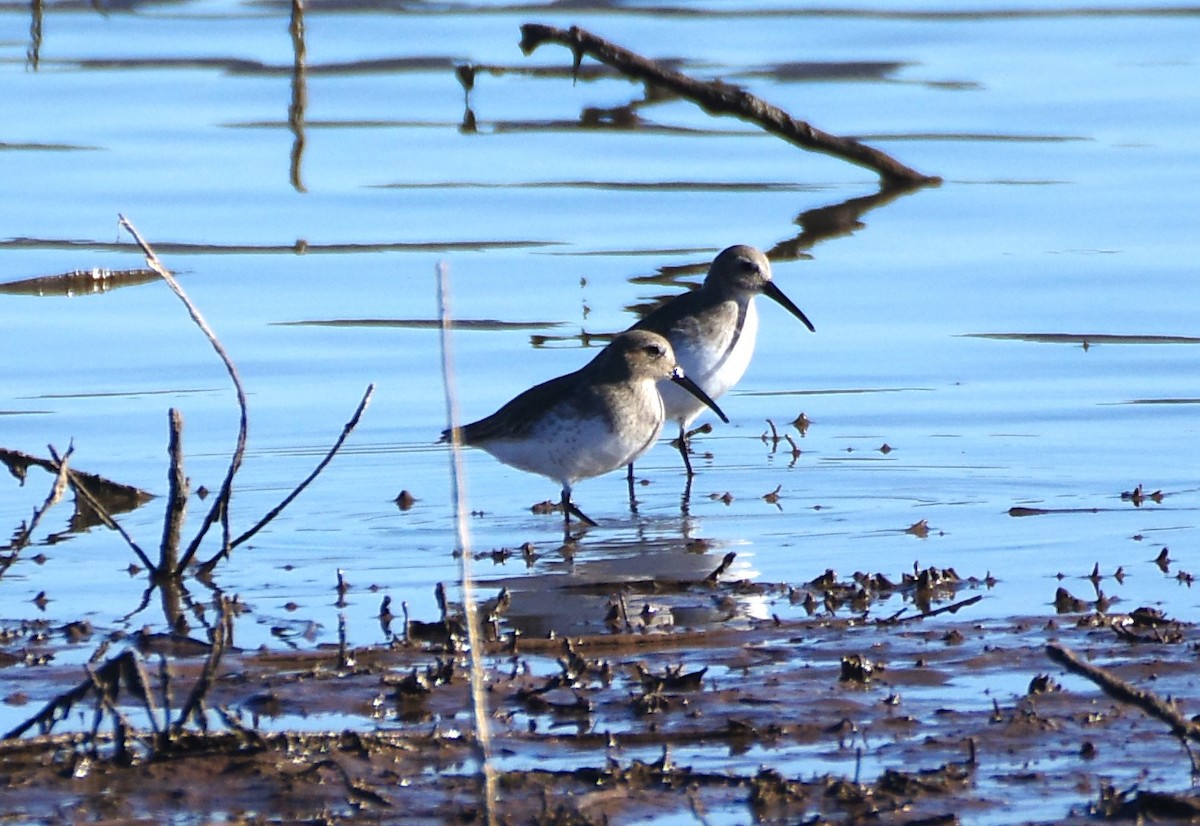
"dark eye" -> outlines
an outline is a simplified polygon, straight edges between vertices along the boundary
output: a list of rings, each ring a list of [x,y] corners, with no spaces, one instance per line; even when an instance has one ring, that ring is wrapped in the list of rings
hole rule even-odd
[[[661,358],[663,355],[663,351],[662,347],[656,344],[648,344],[643,347],[645,353],[656,358]]]
[[[758,270],[758,266],[752,261],[746,258],[741,258],[739,262],[740,269],[745,272],[753,272]]]

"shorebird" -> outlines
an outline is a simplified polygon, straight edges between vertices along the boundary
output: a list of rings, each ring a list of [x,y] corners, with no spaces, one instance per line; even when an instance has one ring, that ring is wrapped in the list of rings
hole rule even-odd
[[[747,369],[754,351],[759,320],[753,299],[761,293],[780,304],[800,320],[811,331],[816,332],[808,317],[773,283],[770,262],[762,252],[751,246],[737,245],[726,248],[715,257],[700,288],[675,297],[632,326],[631,330],[653,331],[668,339],[684,372],[713,399],[719,398],[739,381]],[[665,384],[660,387],[667,419],[680,425],[678,445],[689,480],[694,474],[688,454],[689,434],[685,428],[704,410],[694,397]],[[628,476],[632,486],[633,466],[630,462]]]
[[[629,465],[648,450],[659,437],[665,420],[665,406],[660,390],[669,381],[729,422],[724,413],[679,367],[668,339],[649,331],[623,331],[581,370],[549,380],[520,394],[490,416],[458,428],[457,440],[462,444],[481,448],[505,464],[547,477],[561,483],[564,520],[569,529],[571,514],[587,524],[596,525],[570,501],[574,483]],[[442,441],[452,441],[453,433],[450,429],[442,432]]]

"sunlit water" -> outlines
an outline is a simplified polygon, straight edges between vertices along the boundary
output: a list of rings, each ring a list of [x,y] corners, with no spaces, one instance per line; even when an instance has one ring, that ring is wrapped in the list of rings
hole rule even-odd
[[[721,404],[733,421],[696,441],[702,454],[685,516],[680,458],[665,442],[639,462],[636,516],[621,473],[579,484],[576,499],[599,523],[564,557],[560,519],[528,510],[559,490],[475,451],[466,456],[471,541],[477,553],[533,543],[536,561],[475,562],[487,596],[505,583],[517,593],[516,613],[537,630],[595,625],[605,602],[577,600],[556,586],[585,579],[700,578],[736,550],[735,576],[798,584],[830,568],[900,574],[918,563],[998,578],[974,616],[1049,615],[1058,584],[1089,598],[1092,565],[1128,576],[1103,588],[1130,608],[1151,603],[1184,620],[1197,620],[1197,597],[1175,575],[1194,566],[1200,496],[1198,440],[1200,293],[1195,284],[1200,16],[1156,4],[1143,11],[961,14],[958,4],[905,7],[914,13],[821,15],[778,2],[699,15],[476,10],[357,12],[311,6],[305,20],[307,106],[302,129],[288,129],[295,56],[283,5],[201,2],[101,11],[48,3],[39,19],[23,4],[0,8],[1,283],[94,268],[137,269],[143,260],[116,225],[121,212],[153,243],[235,360],[248,394],[251,437],[232,506],[235,533],[251,525],[312,470],[373,382],[375,397],[342,451],[302,498],[216,571],[215,585],[249,605],[236,630],[240,645],[315,645],[335,641],[341,617],[355,646],[387,641],[375,617],[385,595],[432,619],[434,584],[458,579],[448,451],[434,444],[445,420],[434,267],[448,264],[455,318],[520,323],[461,330],[453,336],[457,393],[465,419],[486,415],[526,386],[579,367],[603,343],[584,339],[631,325],[635,308],[682,289],[724,245],[746,242],[767,250],[800,236],[797,215],[876,194],[875,176],[675,101],[642,107],[647,130],[577,129],[580,110],[638,101],[642,88],[614,78],[572,84],[567,51],[546,45],[529,58],[516,48],[522,21],[577,24],[702,77],[726,77],[829,132],[857,135],[945,183],[862,207],[854,230],[801,243],[812,259],[776,255],[776,280],[818,327],[811,335],[782,309],[762,299],[759,348],[747,377]],[[237,409],[228,376],[180,303],[161,282],[87,295],[0,294],[0,447],[41,455],[74,444],[73,466],[165,494],[168,407],[180,408],[192,487],[218,488],[236,435]],[[146,583],[123,539],[101,528],[65,534],[70,504],[59,505],[0,580],[0,619],[90,620],[100,631],[162,626],[155,606],[134,615]],[[52,477],[37,470],[0,488],[0,524],[14,532],[46,496]],[[163,497],[120,520],[146,549],[158,547]],[[464,95],[452,67],[467,62],[512,70],[479,73],[470,98],[479,133],[463,133]],[[739,609],[754,617],[797,610],[767,596]],[[1120,495],[1141,485],[1164,496],[1135,506]],[[794,63],[830,64],[817,78],[792,76]],[[674,284],[645,280],[680,265],[693,267]],[[769,419],[801,449],[765,441]],[[335,604],[337,570],[352,584],[344,607]],[[1151,562],[1165,546],[1176,563],[1165,574]],[[418,500],[407,512],[392,503],[403,488]],[[802,411],[813,422],[804,435],[789,425]],[[211,501],[191,500],[192,528]],[[542,78],[524,71],[547,65],[565,70]],[[1054,513],[1015,518],[1017,505]],[[927,538],[904,531],[925,519]]]

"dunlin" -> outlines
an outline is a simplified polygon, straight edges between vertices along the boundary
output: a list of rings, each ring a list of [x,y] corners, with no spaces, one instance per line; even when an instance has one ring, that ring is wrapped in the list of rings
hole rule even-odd
[[[784,307],[815,333],[814,327],[807,317],[773,282],[770,262],[762,252],[751,246],[737,245],[723,250],[713,261],[701,286],[695,290],[676,297],[654,311],[629,329],[654,331],[668,339],[684,372],[713,399],[720,397],[738,382],[746,371],[754,351],[759,320],[753,298],[762,293]],[[689,478],[693,475],[688,449],[687,426],[704,410],[694,397],[664,383],[661,387],[666,419],[680,424],[679,447]],[[633,468],[630,462],[629,477],[632,481]]]
[[[723,412],[678,366],[669,340],[651,331],[638,330],[621,333],[584,368],[538,385],[518,395],[492,415],[459,428],[460,443],[482,448],[507,465],[551,478],[561,484],[564,519],[568,525],[572,514],[588,524],[597,524],[571,503],[571,489],[576,482],[631,464],[654,444],[661,432],[666,416],[661,389],[669,378],[686,395],[693,394],[701,406],[708,406],[724,421],[728,421]],[[451,430],[445,430],[441,440],[450,441]]]

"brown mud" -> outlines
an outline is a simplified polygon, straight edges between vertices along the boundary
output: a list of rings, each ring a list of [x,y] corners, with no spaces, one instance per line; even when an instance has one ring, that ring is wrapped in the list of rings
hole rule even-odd
[[[1200,815],[1200,801],[1188,787],[1191,765],[1186,721],[1175,727],[1065,671],[1046,653],[1053,644],[1160,698],[1195,696],[1196,630],[1149,609],[1107,615],[1081,599],[1047,616],[971,621],[990,582],[964,582],[933,568],[905,580],[913,606],[877,620],[842,598],[882,593],[878,578],[840,582],[830,574],[789,590],[794,604],[814,603],[808,618],[753,620],[738,616],[692,631],[644,623],[638,593],[615,602],[604,629],[571,639],[527,638],[493,616],[485,664],[500,823],[621,823],[649,819],[709,822],[944,824],[987,820],[1081,823],[1099,820],[1187,820]],[[227,650],[221,658],[203,640],[180,646],[161,636],[134,636],[95,654],[90,667],[55,665],[46,650],[77,654],[95,642],[88,634],[23,624],[3,629],[4,703],[29,709],[26,726],[0,741],[0,823],[169,822],[381,823],[486,822],[477,774],[466,661],[452,605],[441,622],[407,622],[390,646],[291,652]],[[689,587],[660,585],[656,598],[736,599],[749,585],[713,579]],[[174,719],[203,682],[198,715]]]

